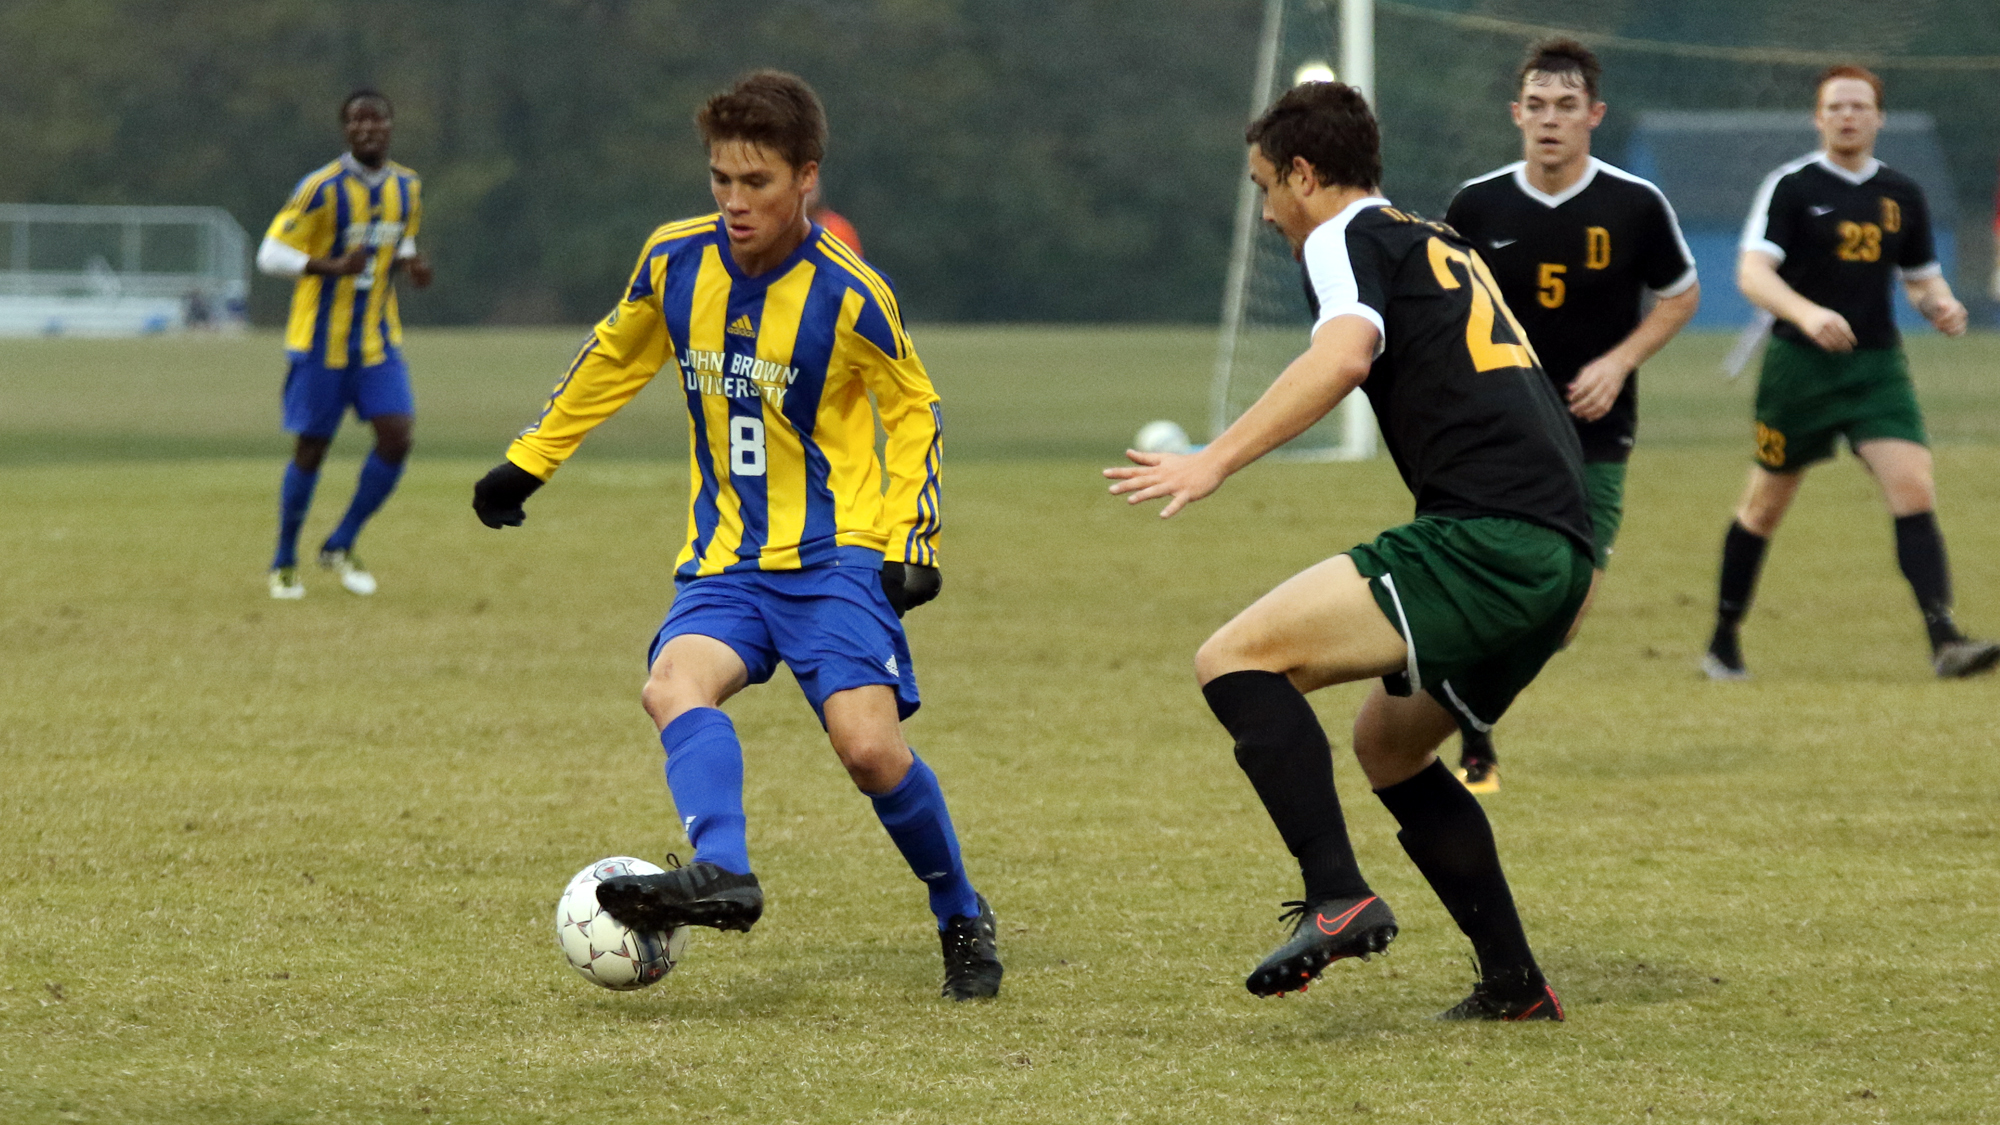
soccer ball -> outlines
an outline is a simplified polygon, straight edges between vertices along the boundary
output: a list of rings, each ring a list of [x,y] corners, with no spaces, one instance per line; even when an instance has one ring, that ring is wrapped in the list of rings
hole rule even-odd
[[[1134,448],[1142,452],[1186,453],[1192,449],[1191,440],[1185,430],[1175,422],[1164,420],[1149,422],[1140,429],[1135,439]]]
[[[596,895],[599,882],[620,875],[659,874],[663,869],[642,859],[621,856],[602,859],[574,875],[565,888],[556,910],[556,935],[559,948],[570,966],[586,979],[605,988],[621,991],[639,990],[658,981],[675,967],[688,941],[688,927],[679,927],[666,933],[637,931],[623,925],[600,908]]]

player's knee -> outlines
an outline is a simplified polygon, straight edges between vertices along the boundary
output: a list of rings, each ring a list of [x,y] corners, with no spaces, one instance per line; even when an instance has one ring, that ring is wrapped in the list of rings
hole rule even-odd
[[[329,439],[305,437],[301,436],[296,440],[293,458],[294,463],[303,472],[316,472],[320,468],[330,444]]]
[[[880,793],[893,788],[907,771],[911,758],[911,751],[898,733],[865,732],[840,735],[833,737],[833,747],[842,765],[856,785],[865,792]]]
[[[391,465],[400,465],[407,459],[413,447],[413,441],[407,433],[398,437],[379,439],[374,449],[375,456],[380,460]]]
[[[1195,671],[1198,684],[1204,685],[1221,676],[1250,667],[1243,648],[1225,627],[1208,638],[1197,651],[1195,658]]]
[[[656,667],[643,686],[641,692],[641,704],[658,727],[663,729],[686,711],[713,704],[705,701],[672,675],[671,664],[663,667]]]

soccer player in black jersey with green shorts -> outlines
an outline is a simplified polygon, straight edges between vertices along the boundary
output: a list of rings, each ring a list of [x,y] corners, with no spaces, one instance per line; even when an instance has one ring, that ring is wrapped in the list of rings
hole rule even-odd
[[[1445,220],[1479,250],[1534,346],[1544,370],[1564,398],[1581,442],[1596,552],[1593,595],[1605,569],[1622,519],[1625,473],[1637,426],[1637,367],[1663,347],[1693,316],[1700,298],[1695,264],[1671,206],[1656,186],[1591,156],[1589,142],[1607,107],[1599,98],[1600,62],[1575,40],[1556,38],[1532,45],[1519,73],[1512,118],[1522,134],[1524,159],[1462,185],[1449,207]],[[1468,725],[1463,739],[1460,776],[1475,793],[1497,791],[1500,779],[1489,729]],[[1642,302],[1650,292],[1655,303],[1642,313]]]
[[[1989,670],[2000,658],[2000,643],[1965,638],[1953,621],[1951,587],[1944,543],[1934,515],[1932,459],[1891,310],[1890,288],[1898,273],[1908,299],[1937,329],[1952,337],[1964,333],[1968,315],[1941,274],[1924,196],[1915,182],[1873,158],[1874,141],[1883,123],[1881,81],[1863,67],[1843,66],[1826,70],[1818,83],[1815,122],[1825,148],[1775,169],[1755,197],[1741,244],[1737,282],[1748,299],[1777,318],[1761,370],[1755,405],[1756,463],[1724,543],[1716,624],[1703,664],[1709,677],[1732,681],[1748,677],[1738,638],[1768,543],[1811,465],[1834,456],[1837,441],[1847,444],[1878,481],[1893,519],[1897,558],[1923,616],[1938,677],[1957,678]]]
[[[1133,465],[1104,471],[1132,504],[1165,496],[1164,517],[1213,492],[1233,473],[1302,432],[1359,386],[1368,395],[1395,464],[1416,499],[1416,519],[1288,579],[1216,632],[1195,657],[1205,699],[1235,741],[1235,754],[1302,870],[1304,895],[1284,917],[1297,920],[1290,938],[1248,976],[1247,989],[1262,996],[1303,990],[1333,961],[1382,951],[1397,933],[1397,919],[1359,873],[1333,783],[1330,744],[1303,693],[1336,683],[1379,679],[1354,721],[1353,749],[1377,796],[1401,825],[1398,839],[1473,945],[1481,976],[1471,995],[1442,1015],[1452,1019],[1562,1019],[1562,1009],[1531,954],[1483,809],[1434,752],[1454,729],[1494,723],[1564,641],[1591,586],[1593,548],[1579,441],[1561,402],[1478,252],[1449,227],[1399,211],[1375,192],[1381,173],[1378,126],[1359,92],[1339,83],[1304,83],[1287,92],[1247,130],[1252,178],[1264,193],[1263,216],[1284,234],[1306,267],[1317,318],[1309,347],[1235,424],[1203,450],[1184,455],[1127,451]]]

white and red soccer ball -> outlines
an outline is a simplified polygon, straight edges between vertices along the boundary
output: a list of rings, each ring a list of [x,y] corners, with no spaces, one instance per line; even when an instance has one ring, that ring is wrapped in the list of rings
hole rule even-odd
[[[664,932],[637,931],[622,924],[601,909],[596,894],[598,883],[615,876],[657,874],[664,870],[644,860],[621,856],[602,859],[574,875],[565,888],[556,909],[556,942],[570,966],[586,979],[605,988],[621,991],[637,990],[657,982],[675,967],[689,939],[687,926]]]

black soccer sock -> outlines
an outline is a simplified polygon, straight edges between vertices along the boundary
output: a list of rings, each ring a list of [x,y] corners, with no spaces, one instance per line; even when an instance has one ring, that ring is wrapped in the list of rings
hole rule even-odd
[[[1948,642],[1964,639],[1951,618],[1952,591],[1945,546],[1933,513],[1925,512],[1896,518],[1894,522],[1897,556],[1900,569],[1912,588],[1923,616],[1933,650]]]
[[[1301,869],[1308,903],[1371,894],[1354,856],[1334,784],[1329,741],[1305,697],[1281,674],[1262,671],[1238,671],[1215,678],[1202,689],[1210,708],[1236,741],[1235,755]]]
[[[1710,646],[1711,652],[1726,648],[1725,656],[1735,657],[1737,628],[1750,606],[1769,540],[1750,531],[1739,522],[1732,521],[1724,540],[1718,593],[1716,630]],[[1740,659],[1733,659],[1731,664],[1740,664]]]
[[[1478,800],[1458,782],[1440,760],[1408,779],[1375,792],[1401,826],[1398,840],[1474,947],[1483,982],[1508,997],[1532,993],[1546,983],[1531,953],[1497,854],[1491,827]]]
[[[1483,731],[1470,727],[1461,727],[1461,768],[1473,761],[1482,761],[1492,764],[1497,764],[1497,754],[1489,731]]]

